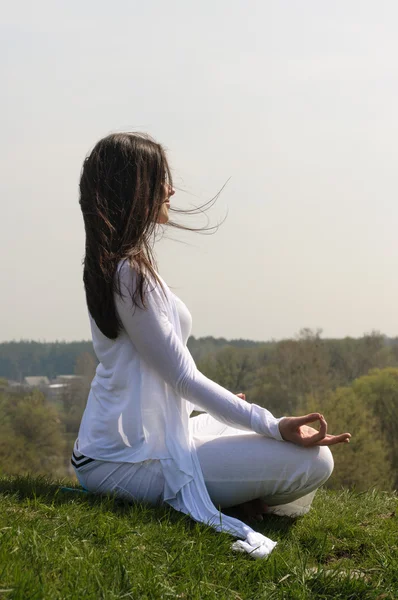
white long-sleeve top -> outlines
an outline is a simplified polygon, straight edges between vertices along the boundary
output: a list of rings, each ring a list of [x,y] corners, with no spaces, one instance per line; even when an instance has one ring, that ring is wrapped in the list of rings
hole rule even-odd
[[[78,435],[79,452],[94,459],[120,462],[139,462],[149,459],[160,459],[166,481],[163,499],[177,509],[190,514],[197,520],[207,522],[218,529],[228,531],[244,538],[255,533],[240,521],[223,515],[224,525],[220,526],[220,515],[209,498],[189,430],[189,416],[194,408],[204,410],[220,421],[239,429],[252,431],[282,441],[278,425],[279,421],[268,410],[245,401],[208,378],[199,371],[186,345],[192,326],[192,319],[188,309],[160,277],[165,289],[165,295],[159,284],[148,275],[150,283],[146,290],[146,308],[132,306],[131,295],[136,286],[137,274],[128,261],[121,261],[117,269],[124,298],[114,294],[116,309],[124,329],[114,341],[103,335],[89,313],[94,349],[99,362],[91,387]],[[266,555],[275,544],[260,534],[254,534],[271,543]]]

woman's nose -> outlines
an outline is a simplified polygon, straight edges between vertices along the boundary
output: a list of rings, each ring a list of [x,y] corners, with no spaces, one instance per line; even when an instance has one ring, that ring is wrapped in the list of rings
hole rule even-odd
[[[175,194],[175,191],[173,187],[169,184],[169,196],[171,196]]]

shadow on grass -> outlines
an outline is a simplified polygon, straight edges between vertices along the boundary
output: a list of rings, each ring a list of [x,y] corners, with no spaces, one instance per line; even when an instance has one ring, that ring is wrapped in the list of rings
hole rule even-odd
[[[260,522],[245,519],[240,512],[232,508],[228,509],[224,509],[222,512],[227,515],[238,519],[244,522],[257,531],[267,536],[273,537],[271,535],[277,533],[279,538],[282,538],[288,535],[291,529],[300,518],[301,517],[295,518],[282,516],[278,516],[273,514],[264,515],[264,520]]]
[[[113,494],[101,495],[87,492],[70,480],[51,480],[46,476],[22,475],[24,476],[6,476],[0,477],[0,495],[12,496],[15,501],[23,502],[27,499],[36,501],[47,506],[59,506],[73,503],[85,506],[101,507],[101,510],[110,511],[116,514],[125,515],[132,511],[138,511],[142,523],[158,523],[165,520],[171,523],[183,523],[189,530],[197,526],[197,522],[193,520],[188,516],[175,510],[167,504],[157,507],[141,502],[132,502],[118,497]],[[267,515],[262,523],[255,523],[245,520],[233,508],[222,511],[227,515],[237,518],[245,522],[255,530],[268,536],[277,533],[279,538],[287,536],[297,520],[293,518]],[[70,488],[65,491],[61,488]]]

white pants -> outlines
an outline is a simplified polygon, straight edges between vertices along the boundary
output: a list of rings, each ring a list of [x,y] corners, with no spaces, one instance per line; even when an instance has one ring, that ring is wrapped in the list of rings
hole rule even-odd
[[[260,498],[278,514],[303,514],[308,511],[317,488],[329,478],[333,470],[333,457],[328,447],[322,446],[303,448],[288,442],[282,442],[262,436],[253,432],[239,430],[222,424],[205,412],[189,420],[205,482],[210,498],[216,507],[225,508]],[[117,463],[97,460],[93,460],[75,469],[78,480],[87,490],[98,493],[114,493],[118,496],[155,505],[161,504],[164,481],[160,460],[149,460],[139,463]],[[80,455],[75,448],[75,457]]]

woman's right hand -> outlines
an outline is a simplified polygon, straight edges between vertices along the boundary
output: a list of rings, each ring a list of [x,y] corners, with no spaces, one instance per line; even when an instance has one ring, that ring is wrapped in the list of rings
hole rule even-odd
[[[325,445],[329,446],[340,443],[348,443],[351,437],[351,433],[345,433],[338,435],[331,435],[327,433],[327,423],[323,416],[319,413],[312,413],[307,415],[298,417],[285,417],[280,420],[279,424],[279,428],[282,438],[297,445],[307,447]],[[320,421],[320,427],[319,431],[306,424]]]

